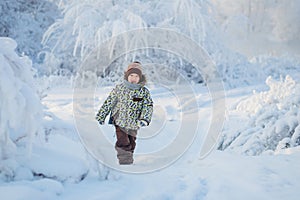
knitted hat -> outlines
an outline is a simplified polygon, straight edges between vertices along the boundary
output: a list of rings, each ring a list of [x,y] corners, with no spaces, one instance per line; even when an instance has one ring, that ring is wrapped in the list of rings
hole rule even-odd
[[[128,76],[133,73],[135,73],[139,75],[140,79],[142,78],[142,67],[140,63],[138,62],[132,62],[134,63],[130,63],[128,66],[126,72],[125,70],[125,74],[126,80],[128,80]]]

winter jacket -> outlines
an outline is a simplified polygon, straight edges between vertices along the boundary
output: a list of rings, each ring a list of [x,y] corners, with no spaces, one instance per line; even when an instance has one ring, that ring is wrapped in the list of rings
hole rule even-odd
[[[100,108],[96,116],[96,120],[98,120],[100,124],[103,124],[108,114],[110,114],[114,124],[125,129],[132,130],[139,130],[139,120],[144,120],[148,125],[150,124],[153,111],[153,102],[148,89],[142,84],[137,84],[129,83],[126,79],[122,84],[118,84],[111,92]]]

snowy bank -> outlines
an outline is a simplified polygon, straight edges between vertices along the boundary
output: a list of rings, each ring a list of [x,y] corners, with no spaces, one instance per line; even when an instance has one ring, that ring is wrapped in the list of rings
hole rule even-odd
[[[80,142],[72,139],[61,134],[66,132],[62,130],[71,128],[66,123],[59,120],[53,114],[45,112],[40,99],[38,95],[35,81],[33,77],[34,73],[32,69],[31,62],[27,57],[20,57],[16,54],[15,49],[17,45],[15,41],[9,38],[0,38],[0,97],[0,180],[6,181],[29,180],[36,180],[44,178],[49,178],[60,181],[79,181],[83,179],[88,172],[87,156]]]
[[[38,96],[36,90],[33,77],[33,73],[30,59],[27,57],[19,57],[15,51],[17,45],[15,41],[9,38],[0,38],[0,99],[0,162],[1,160],[0,169],[0,179],[2,178],[10,180],[14,177],[14,171],[16,168],[17,162],[15,159],[18,154],[21,154],[26,157],[30,155],[32,142],[34,136],[39,134],[41,126],[42,112],[42,107]]]

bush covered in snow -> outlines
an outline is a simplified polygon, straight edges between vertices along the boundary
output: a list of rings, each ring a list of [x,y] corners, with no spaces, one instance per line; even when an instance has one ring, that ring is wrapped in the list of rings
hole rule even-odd
[[[0,97],[0,168],[0,176],[10,178],[14,175],[14,157],[22,151],[25,155],[30,155],[32,140],[35,135],[39,134],[42,116],[42,108],[39,97],[38,97],[33,77],[33,73],[31,60],[27,57],[19,57],[15,51],[17,45],[15,41],[9,38],[0,38]]]
[[[270,77],[265,81],[270,90],[262,92],[255,93],[250,97],[242,101],[237,105],[236,110],[240,112],[244,112],[249,115],[249,119],[247,123],[237,131],[231,132],[231,130],[225,131],[220,139],[219,149],[226,150],[230,150],[244,154],[251,155],[258,155],[267,152],[273,152],[281,149],[298,146],[300,145],[300,111],[299,107],[300,103],[300,84],[294,80],[289,76],[287,76],[279,81],[274,80]]]

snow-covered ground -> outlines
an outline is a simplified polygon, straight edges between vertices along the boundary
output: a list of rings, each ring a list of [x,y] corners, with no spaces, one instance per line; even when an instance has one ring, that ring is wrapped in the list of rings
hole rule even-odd
[[[12,182],[0,182],[0,195],[6,199],[99,199],[232,199],[298,199],[300,186],[298,169],[300,165],[300,151],[299,147],[283,150],[275,155],[247,156],[216,150],[203,159],[199,158],[203,135],[207,130],[210,123],[210,95],[204,86],[198,86],[197,91],[201,92],[197,98],[199,109],[190,111],[190,126],[199,119],[199,125],[195,138],[190,140],[192,144],[186,148],[186,152],[175,161],[168,161],[168,157],[150,156],[151,152],[170,145],[176,134],[180,134],[178,124],[181,120],[182,110],[178,110],[176,98],[163,88],[152,88],[153,99],[157,104],[152,127],[145,128],[137,142],[136,161],[133,166],[118,166],[115,157],[113,146],[99,147],[99,150],[105,152],[110,164],[116,163],[108,168],[98,164],[91,156],[87,154],[80,142],[73,118],[73,104],[72,99],[73,91],[68,88],[61,88],[53,89],[43,101],[49,115],[43,123],[48,130],[47,142],[34,144],[31,160],[24,161],[24,170],[20,169],[20,179]],[[227,114],[226,118],[237,117],[238,113],[233,109],[239,102],[252,94],[253,86],[229,91],[226,94]],[[95,130],[88,129],[85,133],[97,134],[89,138],[94,145],[101,144],[101,140],[115,141],[113,129],[108,124]],[[98,91],[95,97],[99,102],[104,99],[111,88],[106,88]],[[28,165],[37,174],[29,180],[26,171]],[[156,124],[162,127],[161,130],[156,130],[154,135],[146,135],[154,131]],[[184,94],[184,90],[178,90],[177,94]],[[243,124],[233,124],[235,129]],[[101,131],[105,132],[106,138],[101,135]],[[226,126],[228,127],[231,122],[225,121]],[[161,120],[165,121],[165,125],[161,126]],[[86,147],[93,149],[93,145]],[[189,131],[194,129],[185,129]]]

